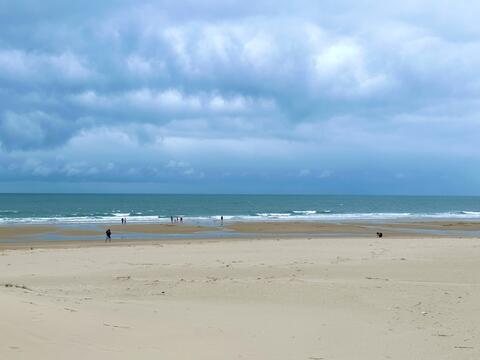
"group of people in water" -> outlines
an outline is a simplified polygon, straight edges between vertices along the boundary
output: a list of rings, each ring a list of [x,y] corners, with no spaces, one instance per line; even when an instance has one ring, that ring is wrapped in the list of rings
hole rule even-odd
[[[170,217],[172,225],[174,223],[183,223],[183,217],[177,217],[179,216],[175,217],[172,216]]]

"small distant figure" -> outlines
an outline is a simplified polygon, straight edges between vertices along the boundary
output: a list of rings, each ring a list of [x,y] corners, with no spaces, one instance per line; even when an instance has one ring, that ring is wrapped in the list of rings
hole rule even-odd
[[[378,238],[382,238],[383,237],[383,233],[381,232],[377,232],[376,234]]]
[[[183,223],[183,217],[180,217],[180,222]]]
[[[221,223],[223,226],[223,221],[224,219],[222,214],[221,219]]]
[[[111,230],[109,229],[107,229],[106,233],[106,237],[105,242],[111,242]]]
[[[171,218],[171,223],[173,224],[174,223],[174,219],[172,215],[170,218]]]
[[[124,218],[122,216],[121,220],[122,226],[124,223]]]

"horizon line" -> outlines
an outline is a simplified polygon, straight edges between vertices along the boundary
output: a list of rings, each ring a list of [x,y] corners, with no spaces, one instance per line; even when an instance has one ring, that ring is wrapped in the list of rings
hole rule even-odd
[[[183,196],[356,196],[377,197],[381,196],[402,197],[480,197],[480,194],[394,194],[390,193],[380,194],[344,193],[327,194],[329,193],[226,193],[214,193],[204,192],[194,193],[186,192],[184,193],[180,192],[176,193],[172,192],[111,192],[0,192],[0,195],[144,195]]]

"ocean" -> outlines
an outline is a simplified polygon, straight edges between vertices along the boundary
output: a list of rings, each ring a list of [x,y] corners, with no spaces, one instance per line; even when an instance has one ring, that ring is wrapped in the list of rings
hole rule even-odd
[[[338,195],[198,195],[134,194],[0,194],[0,224],[35,224],[112,223],[120,222],[121,217],[126,217],[129,222],[144,223],[170,223],[170,216],[182,216],[186,222],[210,224],[223,216],[226,221],[325,221],[372,220],[456,219],[480,219],[480,197],[426,196],[360,196]]]

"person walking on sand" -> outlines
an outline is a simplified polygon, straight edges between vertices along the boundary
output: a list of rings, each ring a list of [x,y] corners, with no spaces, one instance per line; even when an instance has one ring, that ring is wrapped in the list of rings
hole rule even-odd
[[[111,242],[111,230],[109,229],[107,229],[106,233],[106,237],[105,242]]]

